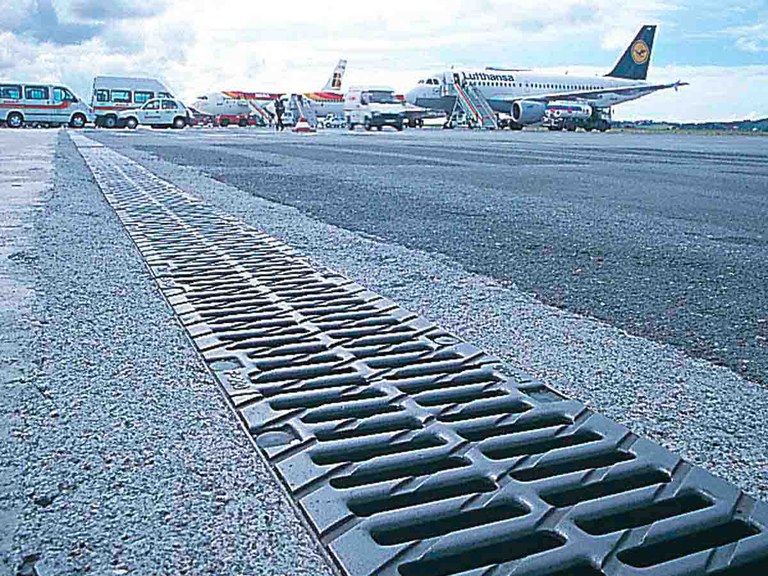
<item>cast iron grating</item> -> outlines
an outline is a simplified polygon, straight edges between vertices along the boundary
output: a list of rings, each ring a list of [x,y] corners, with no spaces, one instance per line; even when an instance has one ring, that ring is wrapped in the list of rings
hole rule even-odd
[[[482,351],[330,270],[319,269],[288,247],[172,185],[127,158],[80,135],[72,136],[103,192],[143,256],[162,291],[263,452],[341,569],[351,575],[620,576],[757,576],[768,571],[768,507],[722,481],[522,373],[511,372]]]

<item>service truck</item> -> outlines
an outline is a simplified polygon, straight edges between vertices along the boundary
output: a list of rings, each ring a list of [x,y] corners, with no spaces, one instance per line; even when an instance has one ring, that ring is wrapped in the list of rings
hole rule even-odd
[[[545,104],[544,115],[542,125],[552,131],[559,131],[563,130],[574,131],[579,127],[587,131],[597,130],[604,132],[610,128],[610,109],[604,109],[595,108],[585,102],[571,101],[553,101]]]
[[[344,117],[349,130],[354,130],[357,125],[363,126],[367,130],[375,129],[382,130],[384,126],[390,126],[399,131],[403,130],[405,115],[405,109],[403,100],[397,97],[394,90],[388,87],[351,87],[345,96],[344,101]]]

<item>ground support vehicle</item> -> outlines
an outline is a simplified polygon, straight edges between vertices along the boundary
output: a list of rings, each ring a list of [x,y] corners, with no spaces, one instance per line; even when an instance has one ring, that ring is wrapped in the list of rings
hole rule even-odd
[[[573,103],[561,103],[555,102],[547,105],[542,125],[552,131],[560,131],[564,130],[572,132],[580,128],[588,132],[595,130],[602,132],[609,130],[611,126],[611,118],[610,109],[598,109],[585,104]]]
[[[387,87],[353,87],[347,92],[344,102],[344,116],[349,130],[354,130],[356,126],[361,125],[367,130],[376,129],[381,130],[386,126],[390,126],[399,131],[403,130],[405,119],[405,110],[403,101],[396,97],[394,90]]]
[[[265,125],[264,121],[261,118],[254,115],[247,114],[233,115],[222,114],[216,117],[216,125],[223,127],[227,127],[231,125],[242,127],[255,126],[261,126]]]
[[[208,114],[203,114],[198,111],[194,110],[190,110],[191,113],[189,118],[188,125],[198,127],[213,127],[218,126],[217,120],[215,116]]]

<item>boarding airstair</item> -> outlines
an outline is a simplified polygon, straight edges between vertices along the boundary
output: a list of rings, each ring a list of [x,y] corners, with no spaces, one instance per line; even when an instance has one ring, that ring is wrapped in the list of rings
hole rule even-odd
[[[248,104],[251,110],[253,115],[260,117],[265,123],[266,125],[270,125],[272,122],[272,117],[256,100],[252,99],[247,99]]]
[[[476,87],[464,82],[454,82],[448,85],[447,93],[456,96],[456,103],[449,119],[449,123],[454,121],[461,111],[470,127],[475,127],[494,130],[498,128],[498,119],[489,102]]]
[[[291,114],[297,124],[301,118],[304,118],[313,130],[317,128],[318,120],[313,104],[301,94],[291,94],[288,106],[288,110],[292,113]]]

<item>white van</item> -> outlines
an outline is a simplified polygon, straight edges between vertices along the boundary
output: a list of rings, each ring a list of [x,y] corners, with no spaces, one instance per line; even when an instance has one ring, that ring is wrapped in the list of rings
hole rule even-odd
[[[0,86],[0,122],[4,123],[10,127],[17,128],[22,126],[26,123],[39,123],[55,126],[66,124],[74,128],[82,128],[86,123],[95,121],[95,115],[91,107],[84,103],[67,88],[63,86],[43,83],[22,83],[2,82]]]
[[[399,131],[403,129],[405,110],[403,101],[396,96],[394,90],[388,87],[354,87],[349,89],[344,100],[344,116],[349,130],[354,130],[356,125],[362,125],[367,131],[375,127],[380,131],[385,126],[391,126]]]
[[[96,125],[101,127],[112,128],[118,127],[118,113],[124,110],[139,108],[150,100],[157,98],[173,98],[172,94],[160,81],[150,78],[143,78],[98,76],[94,78],[91,104],[96,114]]]

